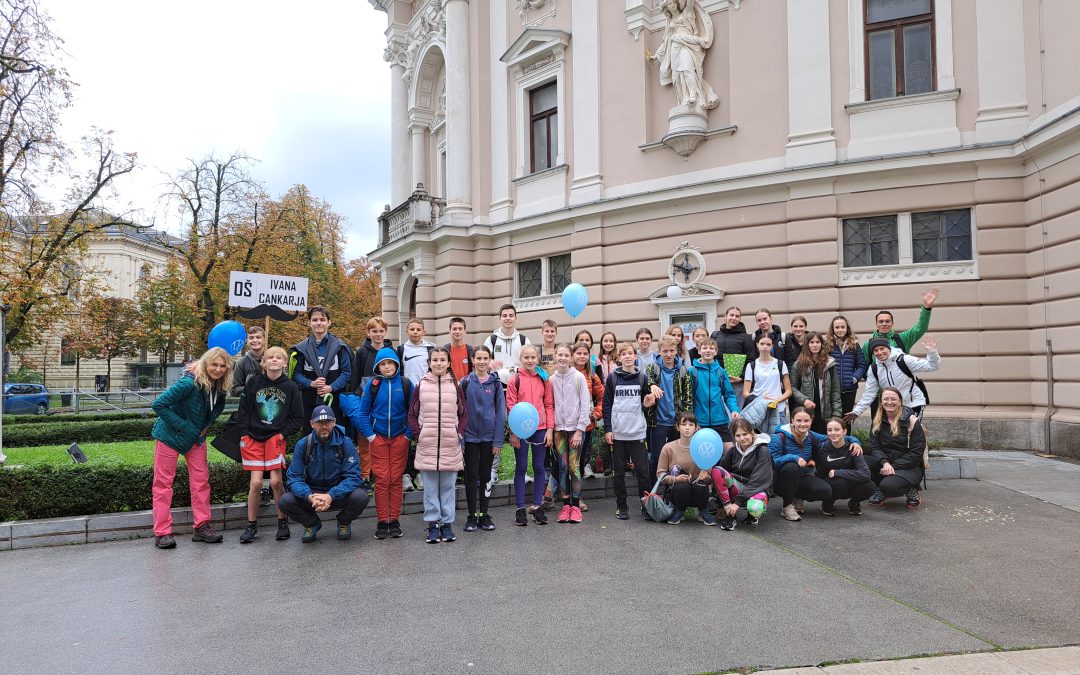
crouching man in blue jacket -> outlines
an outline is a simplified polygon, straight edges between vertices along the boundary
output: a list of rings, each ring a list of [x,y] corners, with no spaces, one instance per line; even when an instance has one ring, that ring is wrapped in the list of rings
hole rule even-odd
[[[319,513],[330,510],[337,511],[337,538],[342,541],[352,538],[351,524],[363,511],[370,500],[361,478],[357,449],[342,427],[337,426],[335,413],[329,406],[321,405],[314,408],[311,419],[312,432],[297,443],[288,470],[288,491],[279,501],[279,508],[290,517],[304,526],[303,543],[313,543],[322,526]]]

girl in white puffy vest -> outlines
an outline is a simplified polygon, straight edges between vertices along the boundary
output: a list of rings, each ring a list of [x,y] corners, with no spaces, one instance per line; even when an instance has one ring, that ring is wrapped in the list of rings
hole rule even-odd
[[[429,358],[429,370],[414,388],[409,411],[409,423],[413,436],[417,441],[415,464],[424,482],[424,519],[428,526],[426,543],[453,542],[455,537],[452,527],[455,517],[457,473],[463,469],[463,435],[467,421],[465,399],[458,385],[449,371],[450,357],[446,348],[437,347],[431,350]]]

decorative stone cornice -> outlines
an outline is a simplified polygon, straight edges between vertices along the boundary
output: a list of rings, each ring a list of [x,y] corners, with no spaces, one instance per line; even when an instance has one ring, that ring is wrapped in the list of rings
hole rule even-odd
[[[899,265],[890,265],[874,267],[844,268],[840,269],[840,285],[845,286],[903,283],[924,283],[928,281],[939,280],[945,281],[978,279],[979,275],[976,261],[956,261],[939,263],[918,263]]]
[[[661,8],[664,0],[627,0],[627,6],[624,12],[627,22],[627,30],[635,40],[639,39],[642,30],[646,29],[653,32],[663,29],[666,22]],[[710,14],[719,11],[726,10],[731,6],[738,10],[742,0],[697,0],[705,12]]]

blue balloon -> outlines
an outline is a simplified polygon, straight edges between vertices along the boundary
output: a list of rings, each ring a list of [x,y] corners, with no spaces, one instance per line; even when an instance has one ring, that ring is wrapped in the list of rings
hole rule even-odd
[[[232,320],[220,322],[211,329],[208,338],[208,348],[220,347],[233,356],[238,355],[243,349],[246,343],[246,332],[242,324]]]
[[[512,407],[508,416],[508,425],[511,431],[519,438],[526,439],[532,436],[537,430],[540,419],[539,414],[535,407],[530,403],[526,402],[519,402]]]
[[[701,428],[691,438],[690,447],[691,455],[698,468],[704,470],[710,469],[717,464],[721,458],[723,451],[723,440],[715,430],[707,428]]]
[[[583,312],[588,303],[588,292],[580,283],[571,283],[562,291],[562,303],[565,309],[571,316],[575,318]]]

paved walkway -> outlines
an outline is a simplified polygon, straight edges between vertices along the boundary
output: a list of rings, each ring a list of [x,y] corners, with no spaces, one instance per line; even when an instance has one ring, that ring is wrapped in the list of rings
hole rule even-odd
[[[905,675],[909,674],[930,675],[965,675],[977,673],[981,675],[1073,675],[1080,672],[1080,647],[1059,648],[972,654],[836,665],[818,668],[800,668],[766,671],[759,671],[758,675]]]
[[[462,534],[456,544],[425,545],[418,516],[407,517],[403,540],[376,542],[366,527],[351,542],[338,542],[327,529],[313,546],[300,544],[298,526],[289,542],[274,542],[266,531],[256,543],[242,547],[233,531],[221,546],[194,545],[184,536],[175,551],[156,551],[148,539],[0,553],[0,621],[4,673],[202,673],[336,671],[475,673],[533,672],[676,673],[791,667],[857,659],[866,661],[926,655],[1080,644],[1080,512],[1023,493],[1030,472],[1060,472],[1063,464],[1024,455],[996,484],[987,480],[934,480],[919,511],[909,512],[900,503],[865,509],[865,516],[826,518],[811,504],[801,524],[778,520],[776,503],[760,526],[727,532],[690,522],[677,526],[613,519],[614,501],[595,501],[582,526],[511,527],[512,509],[496,509],[497,532]],[[1080,488],[1076,481],[1056,501],[1067,502]]]

